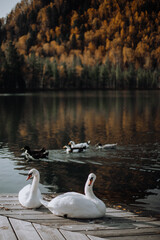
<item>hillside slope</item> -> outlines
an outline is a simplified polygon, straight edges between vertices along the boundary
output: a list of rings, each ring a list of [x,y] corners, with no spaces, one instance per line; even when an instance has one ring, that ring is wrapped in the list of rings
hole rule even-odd
[[[158,70],[160,66],[160,2],[156,0],[91,0],[87,1],[83,0],[22,0],[8,16],[5,22],[1,19],[0,31],[1,57],[8,61],[6,51],[9,55],[9,44],[11,49],[15,48],[19,57],[23,56],[24,58],[21,69],[25,75],[25,82],[20,85],[30,88],[68,88],[72,87],[95,88],[120,88],[153,87],[157,86],[159,79]],[[5,65],[4,65],[0,75],[3,83]],[[34,63],[38,63],[33,68]],[[39,73],[37,77],[36,69]],[[74,82],[73,77],[76,79]],[[84,80],[84,74],[86,79]],[[92,77],[93,81],[90,81]]]

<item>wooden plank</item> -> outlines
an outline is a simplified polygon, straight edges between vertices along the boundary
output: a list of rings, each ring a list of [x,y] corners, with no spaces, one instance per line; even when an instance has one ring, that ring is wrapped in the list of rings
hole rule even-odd
[[[15,211],[15,213],[11,212],[12,213],[7,212],[6,213],[5,215],[10,217],[21,218],[23,220],[33,220],[40,219],[38,220],[45,219],[50,219],[59,220],[63,220],[63,217],[62,219],[60,218],[56,218],[50,214],[35,214],[37,215],[33,214],[26,214],[22,212],[21,214],[21,212],[17,214]]]
[[[0,202],[9,201],[7,202],[14,201],[18,201],[18,195],[13,195],[15,194],[11,195],[0,195]]]
[[[63,219],[59,221],[60,220],[54,219],[40,219],[42,220],[38,219],[34,220],[30,219],[32,220],[26,220],[28,221],[32,223],[35,223],[47,226],[50,226],[54,228],[60,228],[62,226],[68,225],[69,223],[70,222],[66,219]],[[72,221],[72,225],[77,224],[77,222]],[[20,218],[16,218],[20,220],[23,220]],[[25,220],[26,219],[23,219],[24,222]],[[14,217],[15,219],[15,216]]]
[[[8,220],[7,217],[1,216],[0,217],[0,240],[17,240],[17,239]]]
[[[137,235],[139,236],[135,236],[127,237],[129,236],[124,237],[126,236],[120,237],[112,237],[108,239],[111,240],[160,240],[160,235],[145,235],[141,236]]]
[[[18,197],[16,196],[1,196],[0,198],[0,202],[5,201],[18,201]]]
[[[124,229],[132,229],[130,228],[134,229],[137,227],[130,223],[115,223],[117,224],[113,223],[109,223],[104,225],[98,224],[84,224],[86,225],[82,224],[68,225],[64,226],[64,225],[60,227],[60,228],[64,230],[75,231],[92,231],[107,230]]]
[[[4,193],[0,193],[0,199],[3,198],[14,198],[14,197],[18,198],[18,194],[16,193],[6,193],[8,194]]]
[[[134,226],[137,228],[148,228],[146,227],[151,228],[155,228],[160,226],[160,221],[153,221],[151,222],[138,222],[134,223]]]
[[[45,221],[49,221],[62,223],[66,223],[71,224],[76,223],[77,225],[77,221],[74,221],[63,218],[54,218],[54,216],[50,215],[6,215],[9,217],[18,219],[26,221],[30,221],[34,222],[35,221],[36,223],[37,219],[39,222],[40,220]]]
[[[32,223],[36,223],[44,225],[48,225],[49,227],[49,225],[55,228],[60,228],[62,226],[68,225],[68,221],[63,220],[65,221],[61,221],[49,220],[51,221],[45,220],[35,220],[37,221],[33,221]],[[73,225],[78,223],[75,223],[77,222],[73,223]]]
[[[14,209],[2,208],[4,209],[0,209],[0,215],[47,215],[45,216],[50,215],[48,216],[52,215],[48,212],[44,211],[37,211],[34,209],[16,209],[12,210]]]
[[[89,238],[84,234],[79,233],[75,232],[72,232],[63,230],[59,230],[65,238],[67,240],[89,240]]]
[[[117,217],[121,218],[126,217],[131,217],[136,216],[134,213],[123,211],[119,212],[110,212],[107,214],[105,215],[108,217]]]
[[[47,209],[45,207],[41,207],[37,209],[29,209],[25,208],[20,205],[16,204],[18,205],[4,204],[2,205],[0,205],[0,214],[1,212],[2,211],[6,209],[8,210],[21,211],[19,210],[27,211],[31,211],[42,212],[50,214],[52,213]]]
[[[36,223],[42,225],[51,227],[60,229],[62,226],[68,226],[68,222],[67,221],[65,222],[58,222],[54,221],[40,220],[35,220],[37,221],[33,221],[32,223]]]
[[[65,239],[62,235],[58,230],[59,229],[54,229],[49,227],[37,224],[33,224],[35,228],[43,240],[65,240]]]
[[[138,221],[143,221],[146,222],[147,221],[149,222],[149,221],[156,221],[158,219],[153,217],[141,217],[141,216],[135,216],[135,217],[131,218],[132,221],[137,221],[138,222]],[[130,218],[129,218],[130,219]]]
[[[19,220],[14,219],[10,219],[11,224],[14,230],[15,231],[18,238],[18,240],[30,240],[32,239],[37,240],[41,240],[40,236],[38,234],[35,230],[35,229],[32,225],[31,223]]]
[[[149,222],[146,223],[156,226],[160,226],[160,221],[153,221]]]
[[[39,224],[45,226],[51,227],[54,228],[58,228],[58,229],[63,225],[61,223],[57,223],[54,221],[55,222],[50,221],[40,220],[39,221],[37,220],[30,223],[35,224]],[[67,223],[63,223],[64,226],[69,224]]]
[[[73,232],[79,231],[77,232],[82,231],[94,231],[94,230],[96,231],[102,229],[100,230],[105,229],[106,229],[106,227],[102,225],[98,224],[87,224],[83,225],[85,224],[79,225],[80,224],[76,224],[74,225],[70,225],[62,226],[59,228],[67,231],[75,231]]]
[[[17,200],[11,200],[5,199],[7,200],[2,200],[0,201],[0,205],[3,205],[1,206],[6,205],[12,205],[10,204],[15,205],[19,205],[19,201]]]
[[[111,240],[107,238],[100,238],[95,236],[87,235],[87,237],[91,240]]]
[[[117,229],[111,230],[107,230],[91,231],[84,231],[80,232],[83,233],[100,237],[104,238],[119,237],[124,237],[128,236],[128,239],[131,239],[132,236],[140,236],[155,235],[159,235],[160,237],[160,229],[159,227],[157,228],[153,228],[131,229],[123,229],[115,230]]]
[[[22,206],[18,205],[5,204],[1,205],[0,203],[0,214],[1,212],[2,211],[6,209],[9,210],[20,210],[24,209]]]

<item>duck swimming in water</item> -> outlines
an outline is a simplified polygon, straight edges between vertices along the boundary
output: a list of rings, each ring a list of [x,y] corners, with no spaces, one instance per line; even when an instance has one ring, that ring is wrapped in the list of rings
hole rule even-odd
[[[86,147],[72,147],[68,145],[66,145],[62,148],[66,149],[66,153],[78,153],[86,151]]]
[[[101,143],[98,143],[95,145],[97,149],[115,149],[117,145],[117,143],[115,144],[106,144],[102,145]]]
[[[23,155],[25,158],[25,159],[29,161],[29,160],[33,160],[43,158],[47,158],[49,154],[49,152],[43,147],[42,149],[38,150],[31,150],[29,146],[25,146],[22,150],[26,150],[25,151],[23,154]]]
[[[67,144],[73,148],[83,148],[84,147],[89,148],[90,142],[90,141],[85,142],[81,143],[77,143],[77,144],[73,141],[71,141]]]

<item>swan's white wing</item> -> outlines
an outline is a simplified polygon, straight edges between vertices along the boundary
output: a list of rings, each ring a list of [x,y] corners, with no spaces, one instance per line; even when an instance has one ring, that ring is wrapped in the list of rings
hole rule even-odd
[[[32,193],[31,198],[30,196],[27,203],[27,207],[30,208],[37,208],[41,206],[41,201],[40,201],[42,197],[41,194],[40,189],[39,191],[39,187],[35,193]]]
[[[24,204],[27,200],[28,199],[31,187],[31,184],[29,184],[27,185],[20,190],[18,196],[19,201],[21,205],[25,205]]]
[[[36,208],[41,206],[41,204],[40,199],[42,198],[41,193],[39,189],[38,188],[36,193],[35,191],[35,193],[31,195],[30,193],[31,189],[31,184],[26,185],[24,188],[23,187],[20,191],[18,195],[18,198],[21,205],[28,208]]]

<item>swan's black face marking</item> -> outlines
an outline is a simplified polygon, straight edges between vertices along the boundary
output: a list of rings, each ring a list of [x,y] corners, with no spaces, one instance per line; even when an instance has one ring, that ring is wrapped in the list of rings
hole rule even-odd
[[[28,176],[26,180],[26,181],[30,179],[32,177],[32,173],[28,174]]]
[[[89,181],[88,187],[89,185],[90,187],[93,181],[93,177],[91,177]]]

